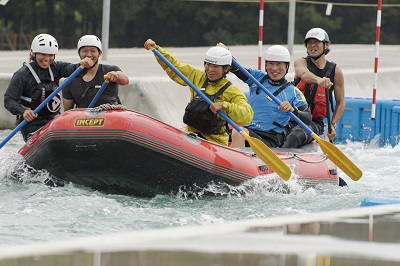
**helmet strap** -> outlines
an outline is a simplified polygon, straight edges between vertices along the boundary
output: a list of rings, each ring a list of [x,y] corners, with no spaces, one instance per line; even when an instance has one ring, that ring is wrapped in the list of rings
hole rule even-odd
[[[329,53],[330,49],[326,47],[326,42],[323,42],[323,51],[319,56],[311,57],[308,53],[307,51],[307,53],[309,58],[316,60],[317,60],[323,55],[325,55]]]
[[[94,68],[98,63],[98,60],[96,60],[96,62],[92,65],[94,66],[90,67],[90,69]]]
[[[285,77],[281,78],[280,80],[274,81],[272,80],[268,77],[267,79],[268,83],[274,86],[282,86],[282,85],[287,83],[287,81]]]
[[[286,72],[284,77],[278,81],[273,81],[269,79],[268,78],[268,82],[272,85],[276,85],[274,83],[278,82],[277,86],[278,85],[280,85],[279,82],[280,84],[281,80],[285,80],[286,81],[285,77],[288,72],[290,64],[289,62],[286,62]],[[265,72],[268,73],[267,71],[267,67],[265,65]],[[265,60],[265,63],[267,63],[267,60]]]
[[[223,67],[224,72],[223,77],[227,77],[225,76],[229,73],[230,69],[230,66],[226,65],[224,66]],[[229,67],[229,71],[228,69]]]
[[[318,60],[321,56],[325,54],[324,52],[322,53],[318,56],[313,57],[309,55],[307,56],[314,60]]]
[[[211,81],[213,82],[217,82],[223,79],[223,78],[227,78],[226,77],[229,72],[229,70],[227,70],[227,67],[229,66],[225,65],[221,67],[223,68],[223,73],[222,77],[217,80]],[[207,62],[204,62],[204,66],[206,63]],[[206,75],[207,77],[207,74],[205,70]],[[208,80],[208,77],[207,78]]]

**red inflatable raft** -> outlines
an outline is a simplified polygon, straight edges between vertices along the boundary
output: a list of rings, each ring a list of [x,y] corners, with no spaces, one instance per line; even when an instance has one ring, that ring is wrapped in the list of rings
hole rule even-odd
[[[174,193],[182,187],[206,187],[210,182],[237,185],[262,175],[273,174],[272,170],[248,148],[239,150],[214,144],[199,138],[194,134],[189,134],[144,114],[127,110],[76,109],[64,113],[51,121],[33,136],[19,152],[29,164],[37,170],[45,169],[58,179],[71,182],[107,192],[145,196]],[[317,144],[312,144],[303,149],[289,150],[277,149],[273,151],[292,169],[293,174],[307,186],[314,186],[318,184],[333,184],[338,185],[339,179],[336,166],[319,151]]]

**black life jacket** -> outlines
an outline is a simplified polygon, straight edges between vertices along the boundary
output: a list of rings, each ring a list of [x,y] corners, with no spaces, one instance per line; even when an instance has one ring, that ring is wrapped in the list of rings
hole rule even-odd
[[[198,130],[202,133],[207,134],[217,134],[222,133],[221,130],[226,124],[225,120],[217,117],[209,108],[209,104],[202,99],[200,95],[196,95],[186,107],[185,112],[183,118],[183,122],[188,125]],[[205,89],[208,83],[208,79],[206,79],[200,91],[213,102],[232,84],[229,80],[217,93],[211,95],[205,94]]]
[[[92,101],[96,94],[99,90],[101,86],[101,85],[102,84],[94,86],[85,88],[81,96],[76,103],[76,107],[79,108],[87,108]],[[118,96],[113,96],[106,90],[105,89],[95,103],[93,107],[97,107],[98,106],[106,103],[113,104],[121,104],[121,102]],[[102,73],[106,73],[108,72],[104,65],[99,65],[102,67],[101,72]]]
[[[37,88],[31,97],[21,96],[21,103],[26,107],[34,110],[52,93],[57,89],[58,85],[54,80],[54,76],[50,66],[48,69],[51,77],[51,81],[45,84],[41,82],[38,76],[29,63],[23,65],[27,66],[30,71],[37,82]],[[61,104],[61,97],[58,93],[48,102],[46,106],[41,109],[38,113],[38,117],[53,117],[60,114]]]
[[[100,88],[102,86],[98,85],[97,85],[93,87],[86,87],[84,91],[76,104],[77,109],[78,108],[87,108],[93,99]],[[100,105],[108,103],[114,105],[121,104],[121,102],[118,96],[115,97],[109,94],[110,93],[104,90],[97,101],[96,102],[93,107],[96,107]]]
[[[292,82],[304,95],[308,104],[314,121],[320,121],[324,119],[328,113],[329,107],[327,104],[328,100],[331,104],[332,111],[334,110],[333,103],[333,97],[332,93],[334,89],[334,85],[328,90],[320,86],[316,83],[306,83],[298,77]],[[306,57],[307,65],[308,69],[317,76],[330,78],[330,79],[333,84],[334,80],[335,73],[333,70],[335,69],[336,63],[327,61],[324,69],[317,69],[315,65],[311,61],[310,57]]]

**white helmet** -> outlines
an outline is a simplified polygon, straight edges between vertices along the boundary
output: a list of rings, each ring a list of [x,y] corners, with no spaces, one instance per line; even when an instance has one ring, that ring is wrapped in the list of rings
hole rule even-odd
[[[270,46],[266,51],[265,57],[265,61],[283,62],[290,63],[290,54],[288,50],[284,47],[280,45],[272,45],[274,46]]]
[[[48,34],[38,34],[33,40],[31,46],[31,51],[34,53],[52,54],[56,55],[58,52],[58,44],[56,39],[52,36]]]
[[[102,44],[100,40],[97,36],[93,35],[83,35],[79,40],[77,46],[78,52],[82,47],[87,46],[92,46],[97,47],[101,52],[102,50]]]
[[[217,46],[211,48],[206,52],[204,61],[207,63],[211,63],[211,64],[223,66],[227,65],[231,65],[232,61],[232,56],[231,52],[227,49],[223,47]]]
[[[324,30],[320,28],[311,28],[307,33],[304,40],[304,43],[306,43],[308,39],[314,38],[320,41],[325,42],[330,42],[329,37],[325,30]]]

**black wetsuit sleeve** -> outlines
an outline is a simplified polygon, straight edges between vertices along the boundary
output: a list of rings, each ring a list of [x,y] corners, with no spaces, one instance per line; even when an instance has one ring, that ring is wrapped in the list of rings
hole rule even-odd
[[[312,119],[311,113],[307,105],[301,105],[303,106],[299,106],[296,112],[296,107],[294,112],[293,112],[301,121],[307,125],[309,125],[311,123]]]
[[[230,72],[234,74],[240,79],[245,82],[246,80],[247,82],[248,78],[245,74],[241,72],[239,68],[233,64],[232,64]],[[248,69],[245,70],[248,71]]]
[[[20,98],[23,94],[26,83],[25,78],[28,74],[20,70],[18,72],[14,73],[14,74],[4,95],[4,105],[7,110],[14,115],[22,115],[23,113],[27,108],[25,108],[19,103],[20,99]]]
[[[55,61],[52,66],[52,69],[54,73],[54,77],[57,83],[58,83],[61,78],[68,78],[74,71],[80,67],[80,63],[75,64],[61,61]],[[85,75],[87,73],[88,69],[87,70],[86,68],[82,70],[79,75],[81,77]]]

